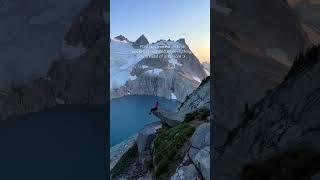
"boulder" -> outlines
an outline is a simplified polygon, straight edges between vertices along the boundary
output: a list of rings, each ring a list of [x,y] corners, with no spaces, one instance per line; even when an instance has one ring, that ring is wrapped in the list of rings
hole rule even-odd
[[[137,143],[139,155],[138,159],[141,164],[145,166],[147,166],[149,162],[152,162],[152,147],[151,149],[153,138],[154,140],[157,130],[160,129],[162,126],[163,125],[159,122],[155,122],[147,125],[142,129],[139,132],[136,143]]]
[[[198,149],[202,148],[206,146],[210,146],[210,123],[203,123],[205,124],[201,124],[196,130],[191,139],[192,147],[198,148]]]
[[[197,167],[200,171],[205,180],[210,180],[210,146],[206,146],[206,147],[201,149],[195,156],[193,162]]]
[[[210,123],[205,123],[201,125],[197,128],[191,139],[191,146],[188,153],[190,158],[194,164],[200,172],[201,173],[205,180],[209,180],[210,178]]]
[[[190,164],[186,166],[183,166],[177,169],[176,173],[171,177],[171,180],[199,180],[201,179],[201,175],[200,177],[199,173],[193,164]]]

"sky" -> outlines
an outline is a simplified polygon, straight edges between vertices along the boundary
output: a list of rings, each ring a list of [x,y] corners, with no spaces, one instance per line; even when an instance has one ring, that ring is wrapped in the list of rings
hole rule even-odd
[[[186,42],[191,49],[193,53],[197,56],[200,61],[210,61],[210,0],[111,0],[110,13],[111,27],[111,37],[122,35],[126,37],[131,41],[135,41],[140,35],[144,34],[151,43],[161,39],[166,39],[177,40],[181,38],[185,38]]]

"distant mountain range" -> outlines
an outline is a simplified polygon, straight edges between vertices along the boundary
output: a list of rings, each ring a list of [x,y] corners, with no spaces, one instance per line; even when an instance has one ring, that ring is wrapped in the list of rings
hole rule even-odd
[[[132,42],[122,35],[118,36],[110,39],[111,43],[110,44],[110,84],[111,98],[117,98],[126,95],[156,95],[162,97],[183,101],[185,97],[198,87],[202,80],[209,75],[209,71],[203,66],[189,48],[184,39],[180,39],[176,41],[168,40],[160,40],[154,43],[149,43],[148,39],[142,34],[136,41]]]

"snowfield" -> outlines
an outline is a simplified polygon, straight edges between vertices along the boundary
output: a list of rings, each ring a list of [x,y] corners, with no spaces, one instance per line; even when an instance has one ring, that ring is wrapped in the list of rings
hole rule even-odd
[[[144,58],[150,57],[154,57],[156,55],[163,53],[167,53],[169,58],[169,63],[174,67],[179,66],[183,66],[174,57],[174,53],[186,52],[185,46],[177,42],[173,41],[169,41],[161,40],[155,43],[149,44],[145,46],[145,47],[141,49],[137,49],[133,48],[132,43],[126,40],[122,41],[111,37],[110,52],[110,89],[112,90],[119,87],[123,86],[128,80],[134,80],[138,77],[134,77],[130,74],[134,65],[135,65]],[[157,68],[146,71],[146,72],[154,75],[159,75],[163,70],[158,68]],[[142,68],[144,69],[149,68],[149,66],[143,65]]]

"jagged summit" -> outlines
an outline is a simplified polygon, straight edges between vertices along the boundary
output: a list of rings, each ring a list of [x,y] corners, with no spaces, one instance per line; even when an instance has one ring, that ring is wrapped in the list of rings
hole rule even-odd
[[[181,39],[177,40],[177,42],[183,45],[186,45],[185,39],[183,38],[179,38]]]
[[[133,43],[133,47],[136,48],[138,48],[145,45],[149,44],[149,42],[147,38],[143,35],[142,35]]]
[[[129,41],[125,36],[121,35],[117,36],[113,39],[115,39],[121,41],[125,41],[129,42]]]

